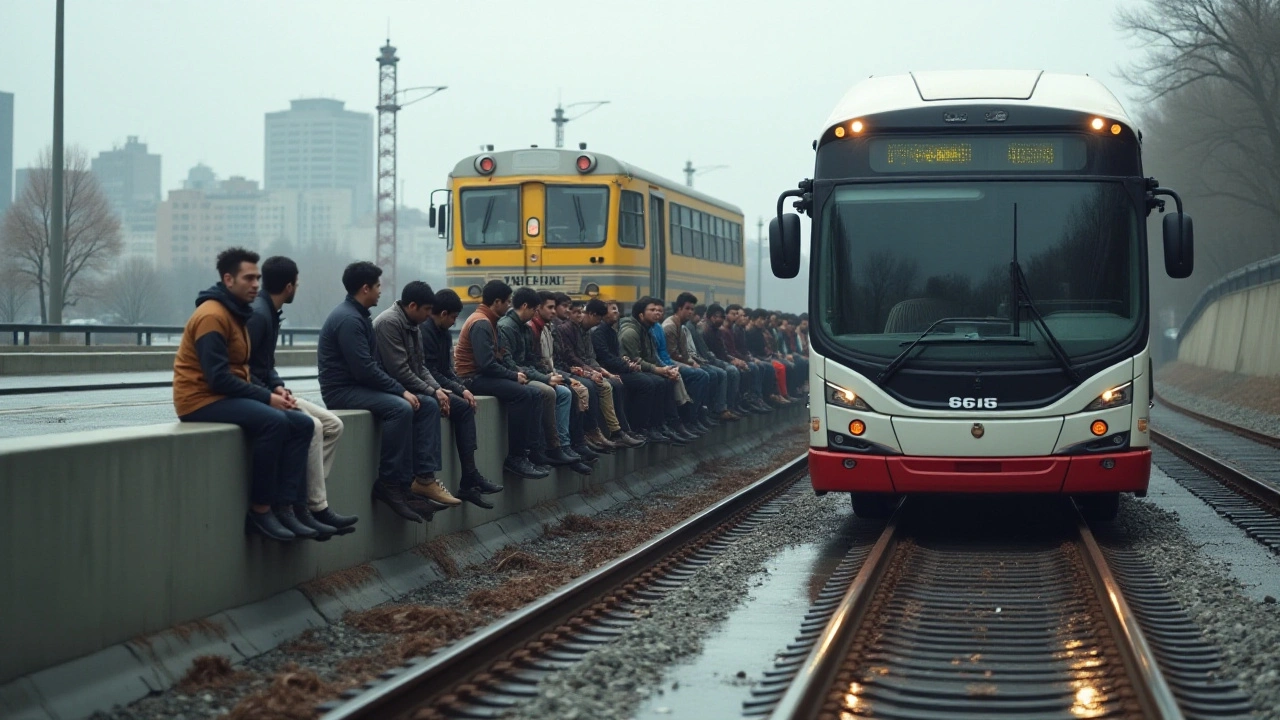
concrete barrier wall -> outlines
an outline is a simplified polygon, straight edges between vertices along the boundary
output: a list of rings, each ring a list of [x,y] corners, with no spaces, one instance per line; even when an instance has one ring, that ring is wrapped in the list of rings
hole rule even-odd
[[[1259,376],[1280,376],[1280,283],[1270,283],[1247,288],[1218,298],[1201,310],[1191,326],[1183,330],[1179,340],[1178,361],[1217,370]]]
[[[504,479],[506,492],[489,497],[497,507],[487,511],[468,504],[438,513],[429,525],[408,524],[369,499],[377,464],[376,428],[368,412],[340,411],[346,426],[329,486],[329,501],[341,512],[361,515],[357,532],[322,543],[306,541],[281,544],[243,535],[247,496],[248,451],[238,427],[208,424],[169,424],[0,441],[0,648],[0,683],[125,641],[269,597],[309,580],[408,550],[431,538],[472,528],[587,489],[663,461],[681,450],[667,446],[652,446],[603,457],[590,478],[559,470],[543,480]],[[483,397],[477,414],[480,470],[492,478],[502,478],[501,461],[505,454],[505,419],[494,398]],[[796,406],[719,428],[697,444],[709,445],[754,431],[803,423],[804,408]],[[453,489],[459,474],[455,453],[447,452],[443,480]],[[445,448],[454,447],[446,426]]]
[[[54,350],[50,348],[32,351],[0,352],[0,375],[87,374],[156,371],[172,370],[176,349],[114,349],[104,352],[99,346],[81,351]],[[316,366],[316,347],[281,347],[277,350],[276,363],[281,366]]]

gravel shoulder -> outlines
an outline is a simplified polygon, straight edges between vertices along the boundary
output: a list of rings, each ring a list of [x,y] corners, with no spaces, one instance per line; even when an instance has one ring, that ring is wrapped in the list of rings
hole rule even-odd
[[[1161,368],[1156,374],[1157,392],[1172,402],[1205,415],[1261,433],[1280,437],[1280,378],[1254,377],[1218,371],[1175,362]]]
[[[1167,511],[1158,506],[1154,495],[1147,499],[1136,499],[1124,494],[1117,523],[1119,546],[1138,551],[1166,581],[1172,594],[1204,632],[1205,639],[1219,650],[1223,660],[1224,677],[1236,681],[1252,699],[1259,720],[1280,720],[1280,633],[1280,605],[1254,597],[1255,591],[1237,578],[1227,562],[1207,557],[1185,528],[1178,513]],[[1254,542],[1239,533],[1246,543]]]
[[[807,433],[799,429],[776,435],[762,452],[721,458],[701,464],[687,476],[669,483],[647,497],[621,504],[591,517],[570,515],[535,540],[506,548],[482,565],[450,569],[448,538],[440,538],[422,549],[450,572],[450,577],[424,587],[402,599],[360,613],[349,613],[342,622],[307,632],[279,648],[236,666],[217,656],[201,657],[181,684],[172,689],[106,713],[95,713],[94,720],[184,719],[228,717],[238,720],[300,720],[316,717],[315,705],[412,658],[434,652],[657,534],[727,494],[750,483],[807,449]]]

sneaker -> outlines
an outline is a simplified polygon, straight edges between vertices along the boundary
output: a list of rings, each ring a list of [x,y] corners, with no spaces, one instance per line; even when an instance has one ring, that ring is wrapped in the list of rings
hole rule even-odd
[[[383,502],[394,512],[405,520],[419,523],[423,522],[423,518],[408,505],[405,492],[402,487],[390,485],[380,482],[375,482],[372,491],[373,499]]]
[[[735,422],[740,421],[742,417],[727,409],[719,415],[719,419],[726,422]]]
[[[538,467],[531,463],[530,459],[522,456],[517,455],[507,457],[503,464],[504,470],[524,479],[540,479],[548,476],[549,472]]]
[[[409,491],[413,494],[420,496],[445,508],[461,505],[462,501],[452,495],[439,479],[433,477],[425,478],[419,475],[414,481]]]

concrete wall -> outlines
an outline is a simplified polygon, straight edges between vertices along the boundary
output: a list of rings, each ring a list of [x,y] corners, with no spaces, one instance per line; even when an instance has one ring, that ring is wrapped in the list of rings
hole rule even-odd
[[[164,349],[146,348],[142,350],[134,348],[103,351],[100,346],[71,351],[54,349],[50,347],[27,346],[37,349],[18,351],[12,347],[0,353],[0,375],[91,374],[172,370],[176,348]],[[316,346],[295,347],[280,347],[277,351],[277,364],[281,366],[316,366]]]
[[[1185,328],[1180,336],[1178,358],[1181,362],[1222,371],[1259,376],[1280,376],[1280,283],[1270,283],[1247,288],[1218,298],[1204,308],[1189,328]]]
[[[475,527],[584,490],[667,459],[680,451],[668,446],[645,447],[602,458],[590,478],[559,470],[544,480],[505,479],[506,491],[490,497],[497,507],[488,511],[469,505],[437,513],[428,526],[404,522],[368,497],[377,466],[376,429],[367,412],[339,412],[346,426],[329,487],[330,502],[339,512],[360,514],[357,532],[325,542],[276,543],[243,535],[243,520],[247,499],[247,449],[238,427],[206,424],[169,424],[0,441],[0,649],[0,683],[125,641],[269,597],[306,581],[404,551],[435,537]],[[505,454],[505,421],[495,399],[480,398],[478,465],[492,479],[502,479],[500,464]],[[717,429],[697,445],[709,445],[761,429],[802,423],[804,408],[793,407]],[[455,454],[449,452],[442,478],[453,489],[459,474]],[[446,427],[445,447],[452,448],[452,438]]]

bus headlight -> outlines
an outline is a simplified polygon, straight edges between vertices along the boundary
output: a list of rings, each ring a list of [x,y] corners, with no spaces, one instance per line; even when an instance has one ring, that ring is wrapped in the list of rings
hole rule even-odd
[[[1132,382],[1104,391],[1085,408],[1083,412],[1088,412],[1129,405],[1132,401]]]
[[[871,411],[869,405],[860,397],[855,392],[828,382],[825,384],[826,390],[826,401],[830,404],[842,407],[866,411]]]

